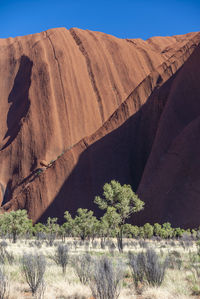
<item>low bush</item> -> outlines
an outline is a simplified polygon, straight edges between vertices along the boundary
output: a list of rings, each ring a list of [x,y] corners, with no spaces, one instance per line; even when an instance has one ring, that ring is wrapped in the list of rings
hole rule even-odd
[[[100,259],[95,261],[93,270],[92,277],[90,284],[90,289],[91,287],[92,294],[95,299],[115,299],[119,297],[120,291],[121,282],[124,276],[124,265],[121,263],[119,263],[114,266],[111,261],[111,260],[104,256],[100,258]]]
[[[147,249],[145,256],[145,262],[144,266],[146,278],[148,283],[153,286],[160,286],[162,283],[164,278],[165,272],[167,268],[168,264],[168,258],[167,258],[162,262],[160,259],[158,254],[152,249]]]
[[[14,261],[14,257],[13,254],[7,251],[7,243],[5,241],[1,241],[0,244],[0,262],[1,264],[5,264],[6,262],[10,264],[11,265],[12,265]]]
[[[67,273],[66,272],[66,267],[68,263],[69,259],[69,251],[68,246],[63,244],[59,244],[58,247],[57,247],[54,255],[50,257],[56,264],[62,267],[63,274]]]
[[[132,273],[135,286],[137,291],[138,291],[138,289],[139,283],[143,284],[146,279],[147,283],[153,286],[159,286],[161,285],[164,278],[165,272],[168,265],[168,258],[167,258],[162,262],[160,259],[158,254],[152,249],[147,249],[145,253],[143,252],[136,254],[129,253],[129,264],[132,270]]]
[[[169,261],[168,267],[172,269],[176,269],[180,270],[182,265],[182,261],[183,263],[181,256],[181,254],[177,251],[174,250],[174,251],[169,252],[168,259],[168,263]]]
[[[6,276],[3,268],[1,265],[0,270],[0,299],[8,299],[9,297],[9,284],[7,276]]]
[[[137,292],[140,293],[139,287],[139,283],[140,285],[144,282],[145,276],[145,256],[143,252],[137,253],[139,254],[134,254],[130,252],[129,252],[128,256],[129,260],[129,264],[131,268],[132,274],[133,279],[135,287]]]
[[[39,289],[44,284],[43,279],[46,267],[46,260],[44,256],[45,255],[39,254],[41,255],[35,254],[27,254],[25,253],[22,258],[21,260],[22,268],[22,273],[31,290],[32,294],[34,296]]]
[[[147,242],[143,240],[139,240],[139,244],[141,248],[147,249],[148,247],[148,242]]]
[[[92,241],[92,248],[95,249],[97,248],[98,244],[98,242],[96,241]]]
[[[109,243],[109,245],[108,250],[109,248],[109,253],[113,256],[116,248],[115,244],[113,242]],[[125,245],[124,244],[124,246],[125,246]]]
[[[91,270],[92,258],[90,254],[87,253],[81,256],[78,256],[73,259],[73,266],[76,273],[79,278],[80,282],[84,284],[84,285],[88,283],[89,283],[91,276]]]
[[[100,241],[100,246],[102,250],[104,250],[106,245],[104,240],[102,238]]]

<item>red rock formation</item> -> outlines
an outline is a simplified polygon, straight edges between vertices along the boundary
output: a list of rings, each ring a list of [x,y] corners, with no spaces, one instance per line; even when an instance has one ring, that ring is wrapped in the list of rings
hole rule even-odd
[[[117,179],[122,183],[130,183],[136,190],[139,184],[138,192],[141,198],[145,200],[147,208],[138,217],[138,221],[142,222],[166,219],[170,218],[171,222],[184,224],[181,218],[184,213],[184,204],[179,212],[171,212],[173,198],[161,193],[175,186],[173,176],[178,170],[170,160],[157,171],[158,161],[165,153],[172,141],[176,139],[176,129],[179,133],[176,115],[172,113],[175,105],[176,109],[181,105],[181,111],[187,112],[190,95],[194,82],[191,75],[193,66],[197,69],[199,59],[198,55],[199,33],[193,33],[181,36],[169,37],[157,37],[144,41],[139,39],[133,40],[122,40],[102,33],[72,29],[68,30],[60,28],[29,36],[0,40],[0,76],[2,117],[0,123],[0,183],[2,210],[26,208],[34,221],[43,220],[49,215],[62,217],[65,210],[68,209],[73,212],[79,207],[95,208],[93,204],[94,195],[101,193],[103,184],[111,179]],[[49,167],[39,170],[40,161],[45,161]],[[179,188],[175,190],[174,196],[179,200]],[[170,123],[163,120],[164,115],[169,115]],[[196,101],[197,93],[193,92],[192,103]],[[188,75],[192,81],[190,86],[187,85]],[[186,223],[196,225],[197,219]],[[179,90],[183,88],[187,90],[185,95]],[[152,178],[153,188],[148,188]],[[194,120],[189,110],[190,115],[189,120]],[[181,159],[186,159],[186,151]],[[181,167],[177,176],[181,177]],[[172,123],[175,127],[171,134]],[[194,110],[198,113],[197,105]],[[182,86],[181,80],[186,83]]]
[[[162,114],[154,140],[151,153],[147,162],[138,191],[139,195],[146,201],[147,210],[145,214],[145,221],[169,221],[175,224],[188,227],[199,225],[200,205],[199,197],[200,175],[200,164],[198,155],[200,151],[199,135],[200,131],[200,94],[199,90],[200,76],[199,64],[200,62],[200,47],[199,45],[173,79],[165,107]],[[144,216],[141,215],[140,221],[144,222]]]

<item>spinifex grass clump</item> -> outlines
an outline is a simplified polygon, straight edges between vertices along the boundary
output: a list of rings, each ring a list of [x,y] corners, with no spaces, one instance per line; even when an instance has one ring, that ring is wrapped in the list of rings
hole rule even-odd
[[[90,254],[87,253],[81,256],[77,256],[77,257],[73,259],[73,266],[77,275],[78,276],[81,283],[85,284],[89,283],[91,276],[91,272],[92,258]]]
[[[190,252],[189,255],[189,260],[187,265],[186,263],[186,268],[190,274],[188,275],[187,279],[190,283],[190,288],[193,296],[194,295],[200,295],[200,257],[198,251],[196,252],[198,253],[194,253]]]
[[[168,257],[168,263],[169,261],[168,267],[172,269],[176,269],[180,270],[183,262],[181,255],[178,251],[172,250],[174,251],[170,251]]]
[[[68,263],[69,259],[69,250],[67,245],[59,244],[57,248],[56,249],[55,253],[51,258],[56,264],[62,267],[63,274],[67,273],[66,272],[66,267]]]
[[[158,254],[153,249],[149,249],[146,251],[145,258],[145,268],[144,266],[146,278],[148,283],[153,286],[160,286],[162,283],[164,278],[165,272],[167,268],[168,264],[168,258],[167,258],[162,262],[160,259]]]
[[[115,299],[119,297],[120,291],[120,283],[124,276],[124,266],[121,262],[115,265],[114,266],[111,260],[104,256],[98,260],[94,263],[94,267],[90,284],[90,289],[91,287],[92,294],[95,299]]]
[[[11,266],[12,262],[13,264],[14,258],[13,254],[8,252],[7,249],[7,242],[3,241],[1,241],[0,244],[0,264],[5,264],[7,261]]]
[[[131,268],[135,287],[138,292],[139,292],[139,284],[142,284],[144,280],[145,276],[145,256],[143,252],[137,253],[139,254],[134,254],[130,252],[129,251],[129,256],[128,254],[129,260],[129,264]]]
[[[147,249],[146,252],[141,252],[137,254],[135,254],[129,253],[129,264],[132,270],[132,273],[136,289],[138,289],[139,283],[143,284],[146,280],[148,284],[149,284],[153,286],[159,286],[162,284],[167,266],[168,264],[168,258],[167,258],[163,261],[161,261],[158,254],[152,249]]]
[[[35,254],[24,254],[21,261],[22,265],[22,272],[31,290],[33,296],[34,295],[35,295],[38,290],[43,284],[43,279],[46,267],[46,260],[44,256],[45,255],[39,254],[41,255]]]
[[[9,297],[9,285],[8,280],[5,274],[4,270],[2,266],[0,266],[0,299],[8,299]]]

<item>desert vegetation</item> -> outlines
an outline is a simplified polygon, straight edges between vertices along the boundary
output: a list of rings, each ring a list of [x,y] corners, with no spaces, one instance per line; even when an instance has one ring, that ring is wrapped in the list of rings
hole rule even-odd
[[[88,238],[83,241],[80,237],[66,237],[64,241],[59,231],[51,245],[48,235],[40,232],[40,237],[28,234],[21,234],[15,243],[12,242],[12,237],[8,235],[1,235],[0,248],[1,252],[0,279],[0,298],[89,298],[136,298],[148,299],[167,298],[198,298],[200,291],[200,266],[199,243],[189,232],[178,238],[174,237],[167,239],[159,237],[144,238],[138,237],[124,238],[124,252],[118,250],[116,238],[109,237],[104,240],[97,237],[93,239]]]
[[[137,197],[128,185],[121,186],[117,181],[104,185],[104,192],[102,197],[96,197],[95,201],[101,209],[105,211],[104,215],[99,219],[94,216],[93,212],[86,209],[78,209],[76,215],[72,216],[68,210],[64,212],[64,224],[58,224],[58,219],[48,217],[46,224],[38,223],[33,225],[25,210],[14,211],[0,215],[0,299],[38,298],[66,298],[80,298],[111,299],[122,298],[145,299],[176,299],[197,298],[200,294],[200,229],[191,229],[173,228],[170,223],[158,224],[147,223],[143,226],[132,225],[125,222],[133,213],[138,212],[144,207],[144,203]]]

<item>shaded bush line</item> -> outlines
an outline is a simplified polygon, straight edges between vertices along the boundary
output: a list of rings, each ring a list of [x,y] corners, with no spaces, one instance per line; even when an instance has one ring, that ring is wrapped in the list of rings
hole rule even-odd
[[[38,223],[34,225],[30,222],[22,227],[19,225],[18,229],[14,228],[17,231],[14,242],[15,242],[18,236],[27,238],[35,237],[38,241],[44,239],[48,241],[49,245],[51,246],[56,238],[60,238],[64,241],[65,237],[77,237],[84,241],[85,240],[91,240],[95,243],[94,238],[101,238],[104,240],[107,238],[115,238],[117,235],[117,230],[113,230],[109,232],[105,230],[105,223],[93,216],[93,212],[84,209],[79,209],[79,215],[72,218],[68,211],[64,213],[67,214],[66,221],[61,226],[57,222],[58,218],[51,218],[49,217],[46,224]],[[128,224],[123,224],[123,235],[125,238],[146,239],[178,239],[180,238],[185,241],[193,239],[194,240],[200,240],[200,229],[189,229],[185,230],[181,228],[173,228],[169,222],[168,222],[161,225],[161,224],[156,223],[152,225],[147,223],[143,226],[139,226]],[[13,229],[12,223],[8,223],[4,222],[4,217],[7,213],[0,215],[0,237],[13,239],[12,237]],[[24,210],[25,215],[29,221],[26,211]],[[18,213],[18,211],[9,213]],[[82,214],[80,217],[80,210]]]
[[[99,219],[95,218],[93,211],[85,209],[79,208],[74,218],[68,211],[65,211],[64,216],[65,222],[61,225],[57,224],[58,219],[49,217],[46,224],[38,223],[33,226],[31,219],[29,219],[26,210],[20,210],[8,212],[0,215],[0,237],[10,237],[14,244],[19,236],[30,238],[33,236],[37,239],[39,248],[40,240],[45,239],[51,247],[56,238],[60,237],[64,242],[66,237],[79,237],[82,241],[91,239],[94,244],[95,238],[101,238],[102,242],[102,245],[106,238],[116,238],[119,251],[123,251],[123,241],[124,237],[129,238],[147,239],[156,238],[168,239],[175,238],[183,238],[185,246],[190,239],[200,239],[200,229],[185,230],[181,228],[172,228],[171,224],[167,222],[161,225],[157,223],[153,224],[147,223],[143,226],[132,225],[126,222],[135,213],[140,211],[144,208],[144,204],[133,191],[130,185],[119,185],[121,184],[113,179],[110,183],[106,183],[103,187],[103,197],[96,196],[94,202],[100,209],[105,211],[103,216]]]

